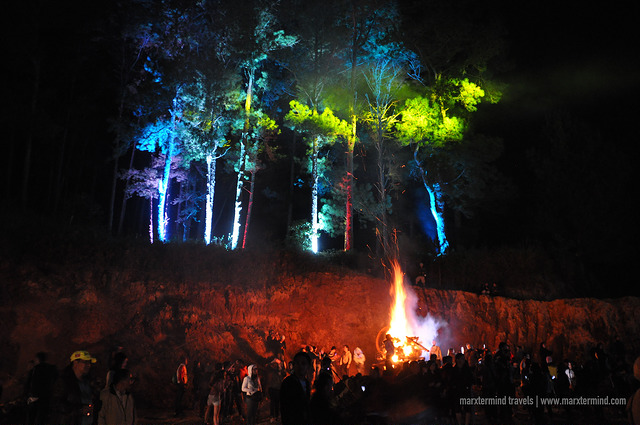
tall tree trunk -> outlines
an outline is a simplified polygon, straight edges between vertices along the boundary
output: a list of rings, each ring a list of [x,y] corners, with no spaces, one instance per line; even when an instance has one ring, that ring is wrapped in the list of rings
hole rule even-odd
[[[347,140],[346,167],[345,187],[346,191],[345,231],[344,244],[344,251],[350,251],[353,247],[353,189],[354,181],[353,177],[354,169],[354,152],[356,140],[356,124],[357,120],[354,112],[351,118],[352,131]]]
[[[125,194],[123,197],[118,224],[117,234],[120,235],[122,234],[123,226],[125,215],[128,198],[126,194],[130,184],[130,180],[128,177],[125,182],[125,185],[123,193]],[[131,150],[132,150],[130,158],[129,167],[130,171],[133,167],[134,158],[136,149],[134,145]],[[116,174],[113,175],[116,176]]]
[[[244,181],[245,167],[246,160],[245,157],[245,144],[241,143],[237,177],[236,192],[235,196],[234,213],[233,225],[230,244],[232,250],[236,249],[238,241],[240,229],[240,218],[242,210],[242,201],[241,199]]]
[[[53,205],[53,211],[57,212],[62,195],[64,183],[63,172],[66,147],[68,140],[69,131],[72,114],[72,108],[77,78],[78,66],[76,65],[71,79],[68,99],[67,110],[62,138],[58,152],[59,153],[55,177]]]
[[[351,117],[351,132],[347,140],[346,177],[346,198],[344,250],[349,252],[353,247],[353,187],[354,181],[353,177],[354,167],[354,152],[357,134],[357,127],[356,104],[357,100],[356,81],[356,67],[358,43],[356,6],[354,2],[352,5],[352,25],[353,29],[352,34],[351,57],[351,78],[350,87],[352,96],[350,100],[349,110]]]
[[[152,245],[154,241],[154,237],[153,216],[153,197],[150,197],[149,208],[150,206],[149,221],[149,232],[150,242]]]
[[[286,229],[287,235],[290,230],[292,223],[293,208],[294,190],[295,168],[295,152],[296,134],[294,131],[290,150],[290,179],[289,188],[288,205],[287,216]]]
[[[252,208],[254,197],[256,171],[252,170],[250,173],[251,175],[250,182],[249,197],[246,216],[245,223],[243,238],[242,249],[245,249],[246,245],[246,241],[251,217]]]
[[[61,142],[58,151],[58,158],[54,180],[54,191],[53,189],[54,196],[52,204],[54,213],[58,211],[60,200],[62,196],[63,186],[63,169],[66,146],[68,138],[68,133],[71,110],[71,105],[69,108]]]
[[[442,192],[438,183],[431,185],[426,182],[426,171],[423,170],[422,174],[423,182],[429,196],[430,210],[436,224],[437,238],[436,245],[438,257],[447,253],[449,247],[449,243],[446,237],[444,215],[444,202],[442,198]]]
[[[449,243],[446,237],[444,215],[444,202],[439,184],[429,184],[427,180],[427,170],[425,170],[417,157],[418,150],[417,147],[414,151],[414,160],[421,172],[421,177],[425,188],[429,196],[429,203],[431,213],[436,225],[437,238],[436,245],[437,257],[447,253],[449,247]]]
[[[110,196],[108,217],[107,221],[108,227],[108,232],[111,233],[113,228],[114,212],[114,208],[115,201],[118,176],[119,160],[119,156],[115,156],[113,160],[112,178],[111,185]],[[126,196],[123,196],[123,204],[124,204]],[[120,224],[118,227],[120,228]]]
[[[206,158],[207,166],[207,190],[206,197],[205,220],[204,240],[207,245],[211,243],[212,224],[214,203],[215,185],[216,159],[212,153],[208,153]]]
[[[158,206],[157,224],[158,232],[158,239],[162,242],[167,242],[167,227],[166,202],[168,195],[168,191],[171,169],[171,165],[173,154],[174,154],[175,134],[170,135],[171,139],[167,148],[162,179],[159,182],[159,186],[158,191],[159,195]]]
[[[184,235],[184,224],[178,223],[177,219],[173,222],[175,223],[174,229],[176,240],[179,234],[178,232],[182,232],[182,240],[184,241],[185,236]],[[178,187],[178,192],[177,197],[180,201],[182,198],[182,194],[185,189],[185,182],[179,182]],[[183,202],[179,202],[177,205],[177,209],[175,217],[179,218],[182,210]]]
[[[378,252],[378,255],[382,254],[385,258],[389,258],[390,251],[389,240],[389,232],[387,220],[386,201],[386,177],[384,161],[384,148],[380,133],[378,135],[378,139],[375,144],[378,155],[377,161],[378,175],[378,191],[379,213],[377,228],[378,228],[378,238],[382,252]]]
[[[40,84],[41,64],[39,58],[33,58],[34,72],[34,77],[31,102],[29,124],[27,131],[27,137],[25,143],[25,152],[23,168],[23,173],[21,193],[21,205],[23,209],[27,207],[28,201],[28,193],[30,174],[32,150],[34,128],[36,125],[36,112],[39,93]]]
[[[312,229],[311,234],[311,246],[314,253],[318,252],[319,225],[318,218],[318,183],[319,179],[318,166],[318,140],[319,136],[313,138],[312,165],[312,177],[313,181],[312,192],[311,225]]]
[[[118,115],[116,127],[116,133],[114,143],[114,166],[112,172],[112,179],[108,219],[108,231],[111,232],[113,228],[114,213],[115,207],[116,190],[118,177],[118,170],[122,137],[122,132],[121,128],[123,115],[125,95],[125,90],[122,90],[120,98],[120,102],[118,110]],[[119,221],[118,228],[118,234],[119,234],[122,226]],[[126,196],[123,196],[123,207],[125,203]],[[120,220],[122,220],[123,213],[121,208],[121,215]]]
[[[5,158],[5,167],[3,167],[5,172],[4,194],[3,196],[4,200],[3,205],[8,205],[13,196],[12,194],[13,184],[13,172],[15,148],[16,143],[15,130],[12,130],[9,136],[9,145],[7,154]]]
[[[239,159],[238,174],[236,189],[236,196],[233,226],[231,240],[231,249],[233,250],[237,248],[240,229],[240,218],[242,210],[242,205],[241,196],[245,178],[247,149],[250,126],[250,117],[252,98],[252,90],[254,75],[254,70],[247,70],[248,77],[247,94],[245,104],[245,120],[241,143],[241,151]]]

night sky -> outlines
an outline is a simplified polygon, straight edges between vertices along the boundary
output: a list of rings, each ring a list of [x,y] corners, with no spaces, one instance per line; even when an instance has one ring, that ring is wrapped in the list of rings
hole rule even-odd
[[[588,6],[569,7],[558,2],[489,2],[474,3],[478,11],[496,18],[505,28],[506,49],[494,71],[494,78],[507,84],[502,102],[480,110],[474,124],[480,132],[503,138],[504,152],[495,164],[514,188],[501,213],[481,212],[466,224],[477,228],[484,242],[492,245],[524,243],[535,238],[541,210],[554,207],[566,211],[565,226],[575,225],[579,228],[562,236],[582,239],[581,251],[601,274],[617,281],[627,281],[629,265],[633,260],[637,213],[630,209],[636,192],[633,170],[637,157],[635,152],[639,86],[637,75],[638,37],[633,35],[632,13],[611,2]],[[30,208],[39,209],[33,198],[40,197],[55,201],[48,188],[56,178],[56,170],[61,169],[66,193],[82,194],[90,199],[73,202],[93,202],[103,218],[109,196],[111,171],[109,122],[116,114],[116,67],[111,61],[109,34],[119,18],[117,2],[46,1],[34,2],[13,2],[4,6],[2,22],[3,64],[3,171],[2,197],[4,206],[15,205],[19,199],[24,141],[32,127],[35,147],[32,178],[44,183],[30,185]],[[560,156],[545,138],[545,126],[557,113],[568,117],[582,129]],[[553,187],[551,175],[538,176],[530,158],[545,158],[550,160],[547,170],[576,168],[569,182],[559,180],[556,189],[544,188],[541,181]],[[42,67],[37,127],[28,119],[33,91],[33,58],[40,58]],[[50,144],[38,145],[44,134],[53,134],[57,144],[67,139],[67,149],[59,167],[49,166],[61,153]],[[593,141],[578,142],[586,134],[593,135]],[[561,201],[562,189],[567,192],[567,207]],[[84,166],[71,165],[83,160]],[[576,217],[580,210],[585,217]]]

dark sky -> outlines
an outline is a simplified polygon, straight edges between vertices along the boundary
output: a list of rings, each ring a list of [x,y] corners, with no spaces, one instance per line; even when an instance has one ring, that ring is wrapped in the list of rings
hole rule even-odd
[[[578,6],[569,6],[562,4],[575,2],[512,2],[505,10],[504,15],[509,34],[510,56],[514,62],[513,71],[505,76],[510,85],[503,104],[524,117],[544,113],[550,109],[561,106],[586,115],[598,114],[609,119],[618,114],[628,114],[623,108],[633,108],[633,94],[638,92],[637,66],[640,43],[635,33],[632,15],[613,2],[602,2],[592,7]]]
[[[546,118],[560,110],[588,123],[595,132],[600,132],[604,141],[622,151],[631,163],[636,160],[633,145],[637,137],[635,127],[639,89],[637,62],[640,43],[634,33],[634,15],[614,2],[603,3],[590,6],[568,6],[561,1],[525,2],[504,2],[495,0],[473,3],[486,14],[499,16],[506,29],[506,65],[495,74],[497,78],[507,83],[504,97],[500,103],[478,114],[478,126],[485,133],[503,137],[506,151],[500,162],[503,171],[509,174],[522,193],[536,188],[526,186],[533,181],[526,157],[527,149],[538,146]],[[59,3],[44,0],[39,2],[11,2],[3,15],[3,43],[6,59],[2,68],[10,77],[3,79],[4,89],[15,102],[3,102],[3,108],[10,112],[2,117],[10,123],[24,118],[30,99],[29,49],[34,40],[33,28],[40,22],[41,34],[40,44],[45,50],[46,73],[43,81],[50,84],[42,94],[54,105],[68,93],[68,73],[78,69],[76,87],[80,102],[91,98],[91,108],[83,108],[80,120],[93,131],[83,147],[88,153],[76,151],[86,157],[94,155],[104,172],[93,185],[95,191],[108,191],[109,165],[104,159],[109,153],[110,134],[106,132],[108,118],[114,116],[114,65],[106,61],[107,53],[96,48],[91,36],[108,34],[109,19],[103,19],[116,10],[114,2],[106,1],[85,2],[74,0]],[[513,226],[526,227],[526,212],[511,211]],[[24,125],[12,127],[8,134],[8,140],[22,140]],[[532,210],[531,199],[521,194],[520,210]],[[618,189],[617,201],[623,206],[631,196]],[[71,67],[77,52],[81,52],[85,62]],[[4,161],[18,163],[19,148]],[[44,151],[35,155],[54,158],[56,153]],[[615,174],[607,173],[612,185],[620,186],[621,182],[615,182]],[[102,26],[101,31],[92,31],[95,22]],[[100,115],[106,104],[108,116]],[[589,232],[599,233],[601,229],[585,229]],[[100,142],[104,149],[94,149]]]

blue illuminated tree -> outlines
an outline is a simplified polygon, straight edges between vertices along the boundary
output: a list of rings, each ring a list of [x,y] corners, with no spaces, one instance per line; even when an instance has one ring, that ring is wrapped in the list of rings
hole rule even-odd
[[[435,157],[437,153],[449,144],[461,142],[469,121],[465,118],[466,112],[476,111],[478,104],[485,95],[484,91],[477,85],[467,79],[447,79],[439,78],[434,85],[428,88],[426,97],[420,96],[407,100],[401,112],[401,119],[396,126],[398,139],[413,150],[414,163],[420,172],[420,177],[428,193],[431,213],[436,224],[437,236],[437,255],[444,255],[449,248],[449,242],[446,236],[444,213],[444,198],[441,184],[442,180],[436,172],[430,172],[430,159]]]
[[[159,240],[163,242],[167,241],[167,225],[168,219],[166,211],[167,199],[171,169],[171,164],[174,158],[181,150],[177,136],[178,131],[177,127],[178,123],[173,112],[171,120],[159,120],[146,126],[138,139],[137,146],[138,150],[154,153],[159,152],[164,159],[164,163],[157,186],[158,196],[157,229]]]
[[[200,50],[207,46],[212,36],[202,3],[197,1],[183,0],[168,0],[154,1],[140,0],[147,19],[137,21],[132,32],[132,38],[141,48],[141,54],[145,54],[144,71],[145,86],[140,89],[145,91],[144,124],[137,146],[139,150],[154,152],[158,150],[165,158],[164,172],[158,186],[158,212],[157,221],[158,239],[163,242],[168,239],[167,228],[168,217],[167,210],[167,197],[169,193],[170,173],[171,164],[174,156],[182,151],[180,136],[183,124],[184,102],[185,88],[191,81],[193,61],[198,57]]]

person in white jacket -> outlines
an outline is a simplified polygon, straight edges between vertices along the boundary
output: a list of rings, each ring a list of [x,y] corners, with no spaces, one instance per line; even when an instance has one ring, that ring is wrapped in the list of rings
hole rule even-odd
[[[127,369],[119,369],[113,373],[111,385],[107,388],[103,389],[100,395],[102,405],[98,415],[98,425],[135,425],[137,420],[134,400],[129,391],[131,383],[131,375]]]
[[[362,375],[365,375],[365,364],[366,358],[361,348],[357,346],[354,350],[353,355],[353,361],[356,367],[356,371]]]
[[[258,370],[256,364],[248,365],[247,375],[244,379],[242,385],[242,391],[245,396],[247,425],[255,425],[256,423],[259,404],[262,399],[262,388],[260,378],[258,375]]]

